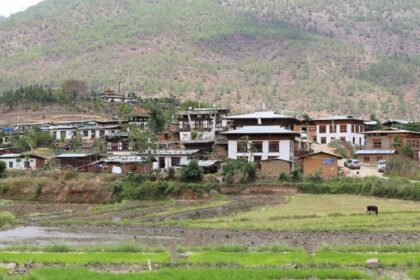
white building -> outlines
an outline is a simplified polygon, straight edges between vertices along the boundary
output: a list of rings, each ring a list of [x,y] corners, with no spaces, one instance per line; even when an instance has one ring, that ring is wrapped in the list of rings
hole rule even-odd
[[[17,170],[35,170],[39,169],[43,167],[45,162],[45,158],[38,156],[34,155],[12,154],[3,154],[5,155],[0,155],[0,161],[4,162],[6,165],[6,169]]]
[[[345,141],[350,143],[356,146],[364,146],[365,142],[364,132],[365,130],[365,124],[363,120],[353,118],[352,116],[331,116],[333,117],[319,119],[315,120],[316,128],[316,141],[320,144],[328,144],[335,140]]]
[[[167,169],[171,167],[179,167],[188,163],[188,161],[196,158],[200,150],[170,149],[165,149],[163,150],[156,150],[148,152],[143,154],[143,156],[149,155],[153,156],[157,159],[153,164],[153,170],[163,169]]]
[[[245,126],[232,131],[228,131],[223,133],[228,139],[228,158],[233,159],[245,158],[249,161],[257,161],[278,158],[290,161],[294,159],[294,146],[295,138],[299,137],[299,133],[288,130],[280,126]]]

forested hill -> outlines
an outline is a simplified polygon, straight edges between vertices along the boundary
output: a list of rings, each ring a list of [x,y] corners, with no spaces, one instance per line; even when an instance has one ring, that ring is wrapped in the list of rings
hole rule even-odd
[[[186,99],[194,97],[231,107],[237,112],[261,108],[262,103],[279,112],[299,114],[307,112],[312,116],[326,115],[334,113],[367,116],[374,111],[380,117],[420,119],[419,59],[420,33],[420,2],[416,0],[393,1],[375,0],[342,1],[330,0],[317,1],[299,0],[45,0],[38,5],[0,22],[0,91],[30,84],[49,84],[57,87],[66,79],[79,79],[88,81],[92,88],[115,87],[118,79],[122,80],[122,90],[135,92],[144,97],[175,95]]]

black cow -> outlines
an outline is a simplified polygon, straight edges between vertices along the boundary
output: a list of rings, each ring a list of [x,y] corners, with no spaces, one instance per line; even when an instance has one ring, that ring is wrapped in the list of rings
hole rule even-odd
[[[378,215],[379,211],[378,212],[378,207],[374,205],[370,205],[372,206],[367,206],[367,211],[366,213],[370,215],[370,214],[374,214]]]

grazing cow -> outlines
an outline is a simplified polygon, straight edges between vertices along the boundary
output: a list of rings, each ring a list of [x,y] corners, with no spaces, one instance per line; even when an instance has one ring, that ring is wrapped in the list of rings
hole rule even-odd
[[[374,214],[378,215],[378,207],[373,205],[369,206],[367,206],[367,211],[366,213],[370,215],[370,214]]]

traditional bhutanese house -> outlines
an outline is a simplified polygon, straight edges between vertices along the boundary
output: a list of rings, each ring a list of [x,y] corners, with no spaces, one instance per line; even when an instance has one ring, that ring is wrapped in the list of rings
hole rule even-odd
[[[249,161],[253,161],[257,162],[263,160],[278,158],[286,160],[293,160],[294,156],[294,146],[295,138],[300,134],[279,126],[245,126],[240,128],[222,133],[222,134],[226,136],[228,140],[228,159],[234,159],[245,158]]]
[[[376,164],[380,160],[389,160],[397,154],[397,150],[372,149],[374,150],[367,149],[365,150],[358,150],[354,153],[358,156],[359,161],[369,164]]]
[[[120,131],[106,136],[106,148],[108,153],[109,153],[131,152],[133,150],[129,137],[129,133],[126,131]]]
[[[131,125],[137,126],[138,127],[143,128],[147,127],[150,117],[150,109],[138,106],[135,106],[133,109],[133,114],[129,119],[128,123]]]
[[[117,93],[111,89],[105,89],[103,93],[101,93],[99,97],[104,101],[110,103],[127,103],[135,105],[140,103],[141,102],[136,99],[137,98],[131,97]]]
[[[100,155],[92,153],[64,153],[66,154],[61,154],[54,157],[58,162],[61,169],[65,170],[84,171],[88,171],[91,164],[98,161],[101,157]]]
[[[320,173],[321,177],[326,178],[334,178],[338,176],[338,162],[339,156],[329,153],[320,151],[322,152],[318,152],[305,155],[297,159],[298,164],[301,168],[303,172],[304,176],[314,175],[315,174]]]
[[[282,173],[290,173],[293,167],[293,162],[291,161],[278,158],[273,158],[271,159],[263,160],[258,162],[258,174],[263,177],[272,178],[277,178]]]
[[[200,150],[174,149],[164,149],[158,150],[149,151],[140,155],[145,156],[150,156],[154,157],[156,161],[153,164],[153,170],[162,169],[166,169],[172,167],[179,167],[183,164],[193,159],[197,159],[199,155]]]
[[[315,122],[317,131],[316,132],[317,137],[316,141],[320,144],[328,144],[333,141],[336,140],[344,141],[356,146],[363,146],[365,142],[364,139],[364,135],[365,127],[364,120],[354,118],[348,115],[343,116],[333,116],[326,118],[316,119]]]
[[[206,173],[217,173],[221,166],[221,163],[224,161],[218,160],[198,160],[197,163],[203,170]],[[184,166],[188,165],[191,161],[190,160],[180,164],[180,166]]]
[[[0,148],[0,155],[9,154],[11,154],[16,153],[15,149],[11,148]]]
[[[274,112],[270,111],[265,111],[261,112],[256,112],[248,114],[238,115],[234,115],[226,117],[224,119],[230,122],[230,126],[235,129],[248,126],[279,126],[284,128],[288,130],[294,130],[295,125],[299,124],[299,120],[293,117],[278,114]]]
[[[420,157],[420,132],[411,131],[392,128],[387,129],[370,131],[365,132],[366,143],[365,149],[376,150],[396,150],[404,144],[408,145],[414,153],[414,159],[419,161]]]
[[[93,163],[90,170],[96,172],[104,172],[118,174],[130,173],[145,174],[150,174],[153,168],[152,163],[145,158],[141,156],[135,155],[130,155],[128,156],[112,156],[102,159],[97,162]]]
[[[19,170],[37,170],[43,168],[45,164],[45,158],[37,155],[29,154],[4,154],[0,155],[0,161],[4,162],[6,164],[6,168],[8,169]]]

